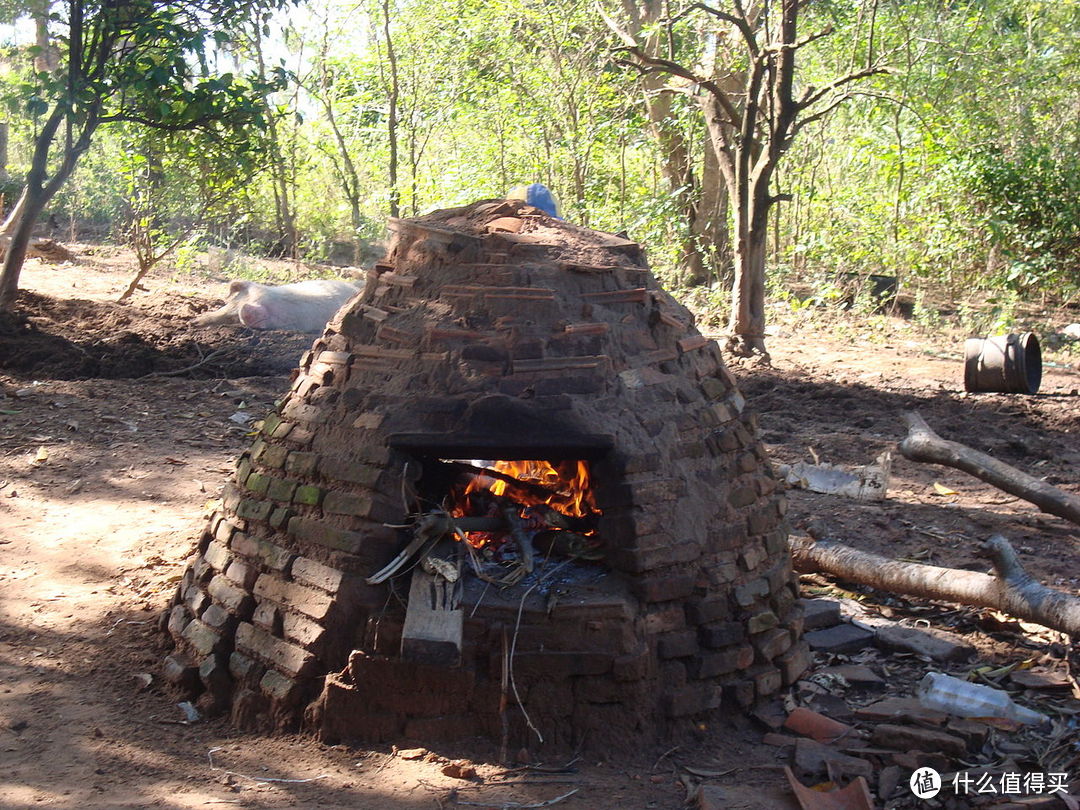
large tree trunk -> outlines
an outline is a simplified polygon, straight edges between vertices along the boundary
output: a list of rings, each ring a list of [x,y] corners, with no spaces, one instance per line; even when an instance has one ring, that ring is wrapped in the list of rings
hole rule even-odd
[[[644,101],[650,132],[658,144],[661,171],[680,212],[682,236],[678,260],[680,281],[689,286],[707,284],[714,278],[719,280],[731,252],[727,227],[727,190],[719,174],[717,158],[710,139],[706,136],[701,171],[696,173],[693,143],[682,130],[673,125],[672,112],[673,93],[668,87],[668,77],[654,72],[643,77]],[[664,32],[654,24],[666,13],[666,5],[656,0],[642,0],[623,5],[630,18],[630,30],[635,37],[645,35],[646,48],[651,51],[662,48]]]
[[[1023,568],[1013,548],[1004,537],[995,534],[982,545],[981,552],[992,560],[997,575],[897,561],[825,539],[815,542],[808,538],[791,538],[794,568],[801,573],[825,572],[844,580],[860,583],[880,590],[980,607],[988,607],[1070,634],[1080,634],[1080,597],[1049,588],[1035,581]]]
[[[1009,493],[1029,501],[1046,512],[1080,525],[1080,497],[1066,492],[995,459],[988,455],[959,443],[943,439],[934,432],[917,412],[907,412],[902,415],[909,428],[909,434],[899,445],[900,452],[908,459],[919,462],[935,463],[960,469]]]

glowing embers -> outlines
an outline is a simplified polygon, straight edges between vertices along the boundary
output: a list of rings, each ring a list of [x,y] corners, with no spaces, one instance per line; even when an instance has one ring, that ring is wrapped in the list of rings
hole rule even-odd
[[[422,463],[424,471],[407,521],[398,526],[409,540],[401,551],[388,565],[365,580],[372,586],[413,568],[411,562],[454,583],[464,568],[481,580],[501,586],[515,585],[534,573],[539,578],[577,563],[601,560],[605,549],[596,529],[601,515],[592,492],[587,460],[466,461],[427,456]],[[558,560],[557,565],[542,574],[549,560]],[[459,572],[448,577],[443,569]]]

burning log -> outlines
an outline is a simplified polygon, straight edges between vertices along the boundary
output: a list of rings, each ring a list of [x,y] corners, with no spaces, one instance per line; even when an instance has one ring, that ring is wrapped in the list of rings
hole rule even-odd
[[[531,481],[525,481],[508,474],[486,467],[480,467],[459,461],[454,461],[447,464],[464,473],[476,477],[486,477],[501,481],[513,488],[526,492],[536,497],[546,500],[559,494],[554,490]]]
[[[534,539],[535,547],[549,557],[554,556],[593,561],[603,559],[603,553],[598,539],[568,531],[558,530],[550,530],[538,532]]]
[[[527,511],[530,515],[534,515],[542,520],[551,528],[582,534],[596,530],[596,518],[598,517],[595,513],[582,517],[566,515],[545,504],[537,504],[529,507]]]
[[[991,559],[997,575],[892,560],[872,553],[862,551],[829,539],[791,538],[794,568],[801,573],[822,572],[882,590],[980,607],[988,607],[1070,634],[1080,634],[1080,597],[1049,588],[1035,581],[1023,568],[1015,551],[1006,538],[996,534],[982,544],[981,553]]]

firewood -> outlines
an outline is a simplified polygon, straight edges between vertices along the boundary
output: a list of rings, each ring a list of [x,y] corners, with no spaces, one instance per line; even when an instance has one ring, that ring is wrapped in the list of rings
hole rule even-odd
[[[413,526],[413,538],[407,545],[394,559],[378,572],[365,579],[366,584],[375,585],[386,581],[418,554],[422,557],[435,543],[448,534],[459,532],[499,531],[506,529],[505,521],[499,516],[487,516],[454,518],[440,510],[420,515]]]
[[[489,477],[506,483],[510,486],[540,498],[551,498],[559,493],[535,482],[525,481],[508,474],[485,467],[481,467],[458,461],[454,461],[449,464],[463,473],[476,477]]]
[[[1043,511],[1080,525],[1080,497],[1068,493],[981,452],[956,442],[943,439],[934,432],[917,412],[905,412],[903,417],[909,428],[909,434],[899,445],[900,452],[907,458],[914,461],[940,464],[962,470],[1004,491],[1033,503]]]
[[[801,573],[821,572],[886,591],[980,607],[987,607],[1070,634],[1080,634],[1080,597],[1050,588],[1036,581],[1024,570],[1012,545],[1002,535],[994,535],[982,544],[981,553],[993,562],[995,575],[893,560],[828,539],[791,538],[794,568]]]
[[[502,513],[509,527],[510,533],[518,549],[518,556],[522,567],[526,573],[531,573],[534,568],[534,558],[532,540],[525,528],[523,519],[519,516],[519,505],[508,502],[501,505]]]

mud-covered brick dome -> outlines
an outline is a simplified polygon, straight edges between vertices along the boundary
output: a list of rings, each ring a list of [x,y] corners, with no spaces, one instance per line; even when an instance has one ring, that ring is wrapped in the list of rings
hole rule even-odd
[[[304,357],[291,389],[264,422],[200,541],[167,618],[176,649],[165,664],[170,678],[199,692],[204,709],[231,709],[236,723],[291,728],[305,721],[326,739],[436,741],[473,735],[510,736],[515,744],[591,745],[666,735],[730,702],[745,706],[790,684],[808,664],[786,544],[785,509],[750,415],[714,343],[695,331],[691,315],[656,284],[637,243],[560,221],[517,201],[488,201],[393,223],[390,252]],[[584,459],[590,467],[603,558],[584,575],[532,590],[488,587],[464,573],[460,592],[461,638],[447,663],[404,658],[409,576],[366,583],[408,544],[409,500],[445,459]],[[516,694],[506,698],[508,674]]]

